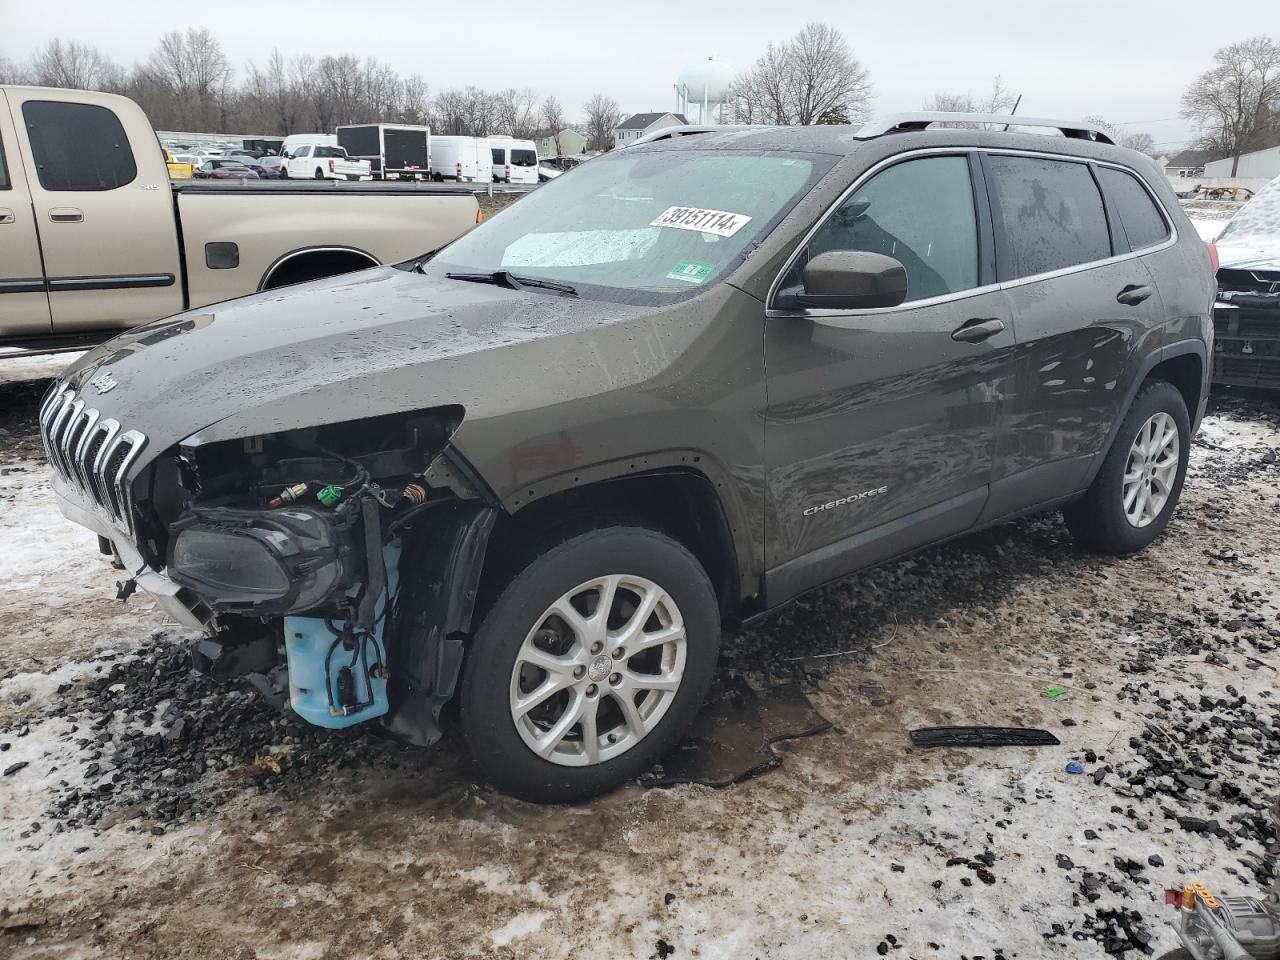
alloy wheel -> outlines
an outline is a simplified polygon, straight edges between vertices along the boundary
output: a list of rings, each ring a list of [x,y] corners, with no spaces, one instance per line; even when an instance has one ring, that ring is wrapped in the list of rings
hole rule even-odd
[[[682,680],[687,656],[686,630],[681,613],[670,594],[652,581],[636,576],[616,574],[590,580],[565,593],[540,616],[517,653],[510,684],[510,714],[523,741],[538,757],[563,766],[587,766],[605,762],[630,750],[654,729],[673,702]]]
[[[1150,417],[1139,430],[1130,449],[1122,481],[1123,508],[1128,522],[1135,527],[1142,528],[1153,522],[1160,514],[1171,496],[1178,472],[1180,456],[1180,439],[1177,425],[1172,416],[1164,412],[1157,412]]]

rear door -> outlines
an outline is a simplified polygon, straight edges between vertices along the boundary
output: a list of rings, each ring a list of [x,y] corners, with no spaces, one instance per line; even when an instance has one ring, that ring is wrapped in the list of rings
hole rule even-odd
[[[998,276],[1013,305],[1017,339],[1016,378],[1009,400],[1008,424],[1001,439],[988,518],[1074,493],[1083,487],[1092,458],[1102,449],[1129,387],[1129,357],[1144,338],[1159,337],[1160,300],[1151,277],[1140,258],[1130,254],[1121,234],[1110,228],[1094,164],[1066,157],[991,152],[982,154],[995,232]]]
[[[21,124],[20,143],[47,276],[53,332],[68,333],[129,326],[175,313],[183,308],[176,222],[167,168],[154,134],[141,111],[129,101],[114,97],[85,103],[75,91],[40,90],[9,97],[11,114]]]
[[[24,169],[16,147],[17,139],[4,90],[0,92],[0,342],[16,337],[48,335],[52,330],[44,274],[33,211]]]
[[[841,201],[807,241],[796,263],[831,249],[866,250],[894,257],[907,268],[908,300],[898,307],[864,310],[771,310],[766,328],[767,411],[765,428],[768,484],[777,522],[768,533],[769,603],[853,568],[969,528],[984,507],[1002,419],[1014,343],[1011,313],[1005,296],[995,285],[989,226],[977,162],[963,153],[903,158],[878,172]],[[795,266],[779,288],[800,282]],[[956,332],[978,326],[974,336]]]

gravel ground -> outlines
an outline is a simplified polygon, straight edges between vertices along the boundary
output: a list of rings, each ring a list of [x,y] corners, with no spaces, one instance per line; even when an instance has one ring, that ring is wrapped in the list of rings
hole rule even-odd
[[[725,640],[724,670],[759,684],[801,676],[832,731],[779,745],[782,767],[728,789],[627,787],[591,803],[546,809],[510,800],[483,786],[451,737],[432,751],[410,751],[361,729],[330,735],[272,711],[240,688],[216,686],[186,670],[181,634],[139,595],[123,608],[112,599],[117,574],[96,552],[92,537],[56,516],[33,431],[45,378],[68,359],[0,365],[0,673],[0,955],[8,957],[791,957],[1014,958],[1144,956],[1173,947],[1161,891],[1200,878],[1218,893],[1259,894],[1275,834],[1265,815],[1280,782],[1277,607],[1280,405],[1264,398],[1218,397],[1192,452],[1192,475],[1167,537],[1139,557],[1101,559],[1077,551],[1056,515],[1013,523],[832,586]],[[1060,747],[916,750],[906,736],[912,727],[957,723],[1046,726],[1063,741]]]

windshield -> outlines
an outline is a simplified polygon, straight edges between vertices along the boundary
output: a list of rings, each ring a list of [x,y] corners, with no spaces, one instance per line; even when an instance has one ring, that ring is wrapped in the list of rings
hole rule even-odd
[[[710,284],[732,269],[833,163],[833,157],[784,153],[739,153],[723,151],[665,150],[617,153],[583,166],[573,176],[554,179],[445,248],[431,262],[432,272],[492,273],[499,270],[572,284],[581,295],[635,303],[663,303],[681,299]]]
[[[536,154],[534,150],[522,149],[513,149],[511,152],[511,161],[514,166],[530,167],[536,165]]]
[[[1278,177],[1248,202],[1225,227],[1216,242],[1220,246],[1265,247],[1280,254],[1280,177]]]

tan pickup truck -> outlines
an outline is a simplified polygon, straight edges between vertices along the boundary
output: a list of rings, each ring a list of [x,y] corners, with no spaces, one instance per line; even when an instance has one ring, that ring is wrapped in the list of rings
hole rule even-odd
[[[64,89],[0,86],[0,356],[15,349],[48,353],[104,340],[126,328],[191,308],[293,283],[407,259],[440,247],[474,225],[480,215],[474,195],[465,189],[393,183],[277,182],[170,182],[164,154],[141,107],[125,97]]]

